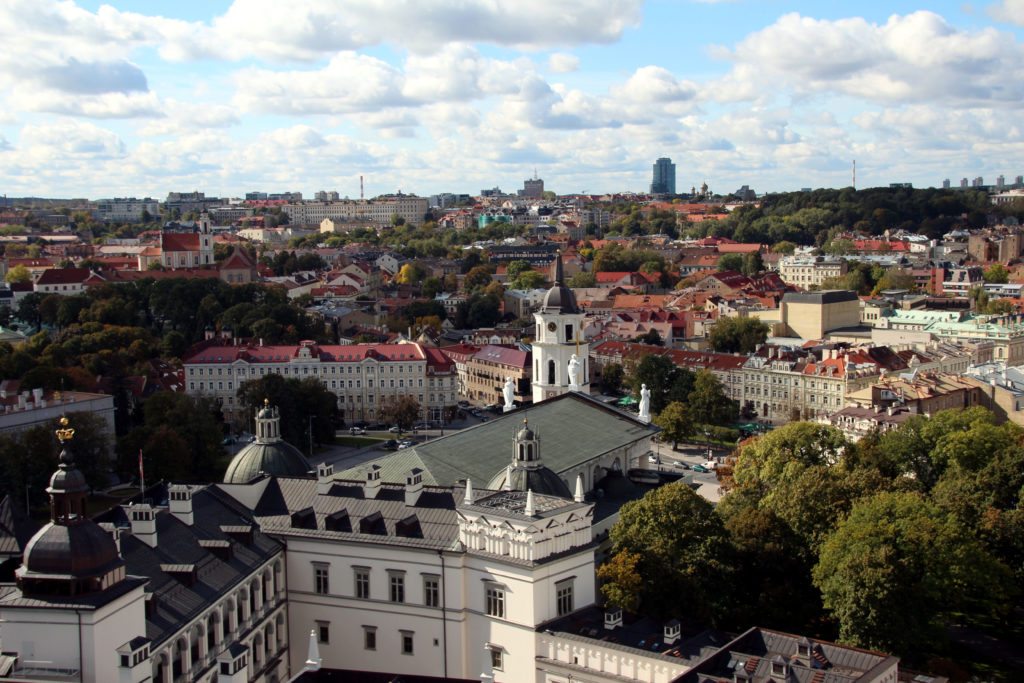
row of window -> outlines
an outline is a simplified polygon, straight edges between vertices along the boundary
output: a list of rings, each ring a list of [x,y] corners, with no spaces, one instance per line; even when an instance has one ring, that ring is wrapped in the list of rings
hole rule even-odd
[[[485,588],[485,615],[503,619],[506,617],[506,587],[495,583],[486,583]],[[571,578],[556,583],[556,609],[559,617],[574,611],[574,586]],[[406,603],[406,572],[399,570],[387,570],[389,602]],[[354,597],[361,599],[371,599],[371,570],[367,567],[353,567]],[[440,607],[440,576],[431,574],[423,574],[423,605],[429,607]],[[313,568],[314,593],[327,595],[331,593],[329,564],[314,563]]]
[[[312,373],[310,373],[310,366],[301,366],[301,374],[305,375],[312,374],[361,374],[363,367],[354,365],[341,366],[332,364],[312,367]],[[189,376],[204,376],[204,373],[213,376],[232,376],[232,367],[193,367],[188,369]],[[422,366],[399,366],[383,365],[380,374],[385,374],[385,367],[388,374],[416,373],[422,371]],[[268,367],[250,367],[247,372],[245,367],[234,368],[235,374],[240,377],[256,375],[258,369],[260,375],[266,375]],[[281,368],[283,374],[300,374],[300,367],[285,366]],[[375,371],[374,366],[366,366],[366,373],[372,375]],[[322,372],[317,372],[319,367]]]

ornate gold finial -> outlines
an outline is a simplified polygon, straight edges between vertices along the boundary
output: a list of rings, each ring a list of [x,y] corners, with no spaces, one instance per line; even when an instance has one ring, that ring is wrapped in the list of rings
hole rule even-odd
[[[523,423],[524,427],[528,427],[528,418],[524,416]]]
[[[59,441],[63,444],[73,439],[75,431],[74,429],[69,427],[69,421],[66,416],[62,416],[59,421],[61,428],[56,430],[56,434]]]
[[[270,398],[266,398],[265,397],[264,402],[265,407],[269,407],[270,404],[269,399]]]

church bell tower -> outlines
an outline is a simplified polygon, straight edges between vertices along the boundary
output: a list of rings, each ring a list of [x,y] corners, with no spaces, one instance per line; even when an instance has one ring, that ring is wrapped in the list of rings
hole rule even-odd
[[[589,345],[583,337],[583,323],[584,315],[578,308],[572,290],[564,284],[563,265],[560,252],[554,264],[552,279],[554,284],[545,295],[542,307],[534,315],[536,323],[535,340],[532,346],[533,368],[533,404],[569,392],[572,356],[577,356],[576,365],[577,386],[572,389],[589,394],[590,369],[589,364]]]

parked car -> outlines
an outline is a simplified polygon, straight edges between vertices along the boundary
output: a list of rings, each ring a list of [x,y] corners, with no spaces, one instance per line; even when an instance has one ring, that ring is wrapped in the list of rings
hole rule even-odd
[[[348,432],[352,435],[366,435],[366,430],[360,427],[352,426]]]
[[[658,455],[656,454],[650,454],[648,457],[650,465],[651,464],[660,464],[660,459]]]
[[[694,464],[691,469],[695,472],[702,473],[708,473],[711,471],[702,465],[698,464]]]
[[[396,425],[389,428],[388,430],[391,434],[392,433],[398,434],[402,432],[402,429],[398,426]]]
[[[680,461],[673,461],[671,466],[678,468],[678,469],[689,470],[691,469],[690,465],[684,462]]]
[[[389,450],[393,450],[397,449],[398,445],[397,441],[393,439],[389,439],[382,444],[382,448]]]
[[[709,460],[701,464],[703,467],[709,470],[715,470],[719,467],[717,461]]]
[[[415,425],[413,429],[423,429],[425,430],[434,428],[430,422],[422,422]]]

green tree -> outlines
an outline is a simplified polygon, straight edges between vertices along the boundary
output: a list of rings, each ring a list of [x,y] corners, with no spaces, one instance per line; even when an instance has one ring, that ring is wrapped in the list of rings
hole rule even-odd
[[[701,369],[695,374],[693,388],[689,395],[687,405],[689,412],[695,422],[703,424],[724,426],[734,422],[738,417],[738,407],[735,401],[728,398],[723,384],[714,373],[706,369]]]
[[[768,325],[756,318],[725,317],[719,319],[712,328],[709,337],[709,342],[713,349],[718,352],[750,354],[754,352],[758,346],[766,341],[769,331]]]
[[[443,290],[443,286],[442,282],[439,278],[431,276],[426,278],[423,282],[421,292],[423,296],[432,299]]]
[[[743,255],[735,253],[728,253],[723,255],[718,259],[717,266],[717,271],[742,271],[744,264],[744,259]]]
[[[748,277],[756,276],[764,270],[764,264],[760,252],[752,252],[744,255],[741,268],[741,272]]]
[[[543,287],[547,283],[544,275],[536,271],[529,270],[521,273],[510,283],[510,288],[521,290],[529,290]]]
[[[399,284],[417,284],[421,282],[425,275],[424,269],[416,263],[410,262],[402,265],[395,277],[395,282]]]
[[[26,283],[31,281],[31,272],[23,265],[16,265],[8,271],[5,277],[5,281],[8,283]]]
[[[987,268],[983,272],[983,277],[985,282],[991,284],[1004,284],[1008,282],[1009,276],[1009,271],[1005,266],[999,263],[995,263]]]
[[[569,278],[567,285],[571,288],[590,288],[596,286],[596,279],[593,273],[585,271],[580,271]]]
[[[822,593],[824,604],[838,622],[841,640],[853,645],[905,655],[930,647],[942,639],[942,615],[963,606],[972,596],[986,592],[1000,596],[1012,594],[1006,568],[992,558],[977,541],[957,528],[918,493],[881,493],[857,503],[824,544],[813,572],[814,583]]]
[[[728,592],[722,590],[722,585],[729,585],[731,572],[730,547],[724,525],[712,506],[684,484],[678,482],[660,487],[646,494],[642,499],[626,503],[620,510],[620,515],[610,534],[613,556],[625,552],[637,557],[635,576],[639,576],[642,583],[639,593],[642,611],[663,617],[687,615],[700,622],[716,625],[724,620],[729,611]],[[612,580],[607,594],[618,591],[625,595],[636,593],[631,587]]]
[[[807,422],[793,422],[773,430],[750,443],[746,443],[739,451],[733,475],[737,487],[753,489],[760,496],[765,495],[773,488],[806,467],[835,464],[849,444],[842,433],[834,427]]]
[[[624,550],[613,556],[598,568],[597,573],[598,578],[602,581],[601,590],[609,604],[619,607],[630,612],[634,612],[638,609],[642,596],[643,582],[638,570],[641,559],[640,555]]]
[[[690,411],[687,406],[679,402],[671,402],[659,413],[654,417],[654,423],[662,429],[662,437],[672,442],[674,451],[678,446],[678,442],[691,435],[694,430],[694,422]]]
[[[643,385],[646,384],[651,393],[651,413],[660,413],[671,400],[685,401],[692,387],[693,373],[677,367],[668,357],[651,353],[643,356],[637,361],[631,364],[628,374],[630,387],[638,395]]]
[[[416,399],[411,396],[400,396],[383,404],[379,411],[381,419],[391,424],[396,425],[404,431],[411,429],[416,422],[422,417],[422,411],[420,405]]]
[[[642,335],[637,336],[632,341],[655,346],[663,346],[664,342],[661,336],[656,329],[652,328]]]
[[[508,281],[512,281],[518,278],[522,273],[533,270],[531,264],[525,260],[513,260],[507,264],[507,275]]]
[[[797,245],[790,241],[782,240],[772,246],[772,252],[787,255],[791,255],[795,252]]]
[[[466,290],[469,291],[485,288],[492,280],[492,268],[488,265],[481,265],[475,267],[468,272],[465,277],[463,283]]]
[[[621,389],[624,377],[624,371],[622,365],[615,363],[610,363],[603,368],[601,375],[601,383],[604,391],[608,393],[618,393]]]
[[[273,374],[242,383],[238,391],[238,402],[245,406],[248,415],[253,416],[267,401],[279,410],[281,437],[305,453],[309,448],[311,427],[315,443],[333,443],[338,413],[336,396],[315,378],[300,379],[283,377],[277,374]]]
[[[138,471],[138,452],[142,449],[146,475],[152,482],[161,479],[187,482],[219,480],[223,474],[223,456],[221,419],[219,408],[211,399],[201,398],[197,399],[183,394],[171,392],[158,392],[147,398],[143,406],[143,423],[130,431],[117,445],[119,470],[133,477]]]

